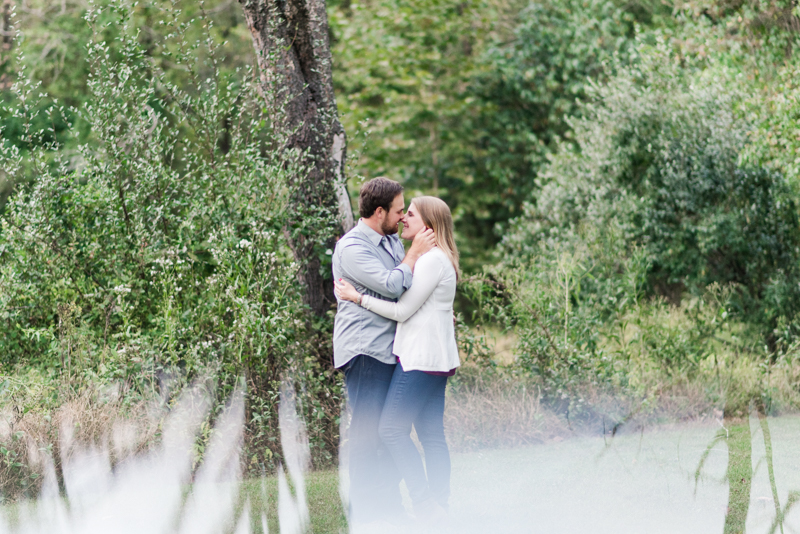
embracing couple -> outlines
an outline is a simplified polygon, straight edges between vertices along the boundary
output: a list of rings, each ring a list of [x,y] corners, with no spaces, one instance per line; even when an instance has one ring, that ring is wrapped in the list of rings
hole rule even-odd
[[[358,525],[382,520],[401,525],[406,519],[399,489],[399,481],[404,478],[418,520],[436,525],[446,522],[450,482],[450,459],[443,426],[446,381],[460,364],[454,330],[453,303],[458,275],[458,253],[454,242],[452,217],[448,206],[437,197],[414,197],[406,213],[402,185],[385,178],[376,178],[363,184],[359,198],[359,224],[338,241],[332,260],[338,306],[334,329],[334,365],[344,371],[351,419],[349,431],[350,521]],[[424,449],[425,465],[411,437],[412,424]],[[408,254],[396,233],[403,222],[402,239],[413,240]]]

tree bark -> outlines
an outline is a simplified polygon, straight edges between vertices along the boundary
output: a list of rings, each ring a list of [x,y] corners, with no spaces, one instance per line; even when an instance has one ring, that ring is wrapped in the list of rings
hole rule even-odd
[[[251,33],[261,72],[261,89],[274,124],[285,137],[284,150],[300,150],[308,172],[295,180],[291,202],[290,219],[287,229],[290,245],[300,269],[298,276],[304,291],[304,301],[316,316],[324,315],[333,302],[332,277],[329,268],[322,268],[326,250],[332,249],[336,238],[353,227],[353,217],[345,180],[346,136],[338,117],[332,81],[331,57],[325,0],[240,0]],[[319,228],[321,220],[338,221],[335,228]]]
[[[11,0],[4,0],[0,6],[0,90],[6,90],[10,88],[12,83],[11,75],[8,71],[8,67],[11,63],[11,53],[14,37],[14,33],[12,23],[12,4]]]

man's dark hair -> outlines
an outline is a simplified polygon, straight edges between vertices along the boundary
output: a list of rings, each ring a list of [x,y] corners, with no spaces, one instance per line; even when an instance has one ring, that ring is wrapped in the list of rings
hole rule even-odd
[[[378,207],[383,207],[388,213],[395,198],[403,192],[403,188],[399,183],[384,177],[377,177],[364,183],[360,189],[359,202],[359,210],[361,218],[369,218],[374,214]]]

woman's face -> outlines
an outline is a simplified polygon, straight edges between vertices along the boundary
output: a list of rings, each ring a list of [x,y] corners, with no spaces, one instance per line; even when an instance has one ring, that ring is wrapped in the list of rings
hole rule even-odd
[[[409,206],[407,211],[402,221],[403,223],[403,231],[400,237],[407,240],[413,240],[417,233],[423,230],[425,226],[413,202]]]

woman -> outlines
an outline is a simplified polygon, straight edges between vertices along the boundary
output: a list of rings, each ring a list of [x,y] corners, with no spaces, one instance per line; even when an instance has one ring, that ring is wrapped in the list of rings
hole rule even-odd
[[[396,303],[360,294],[345,280],[337,280],[336,293],[339,298],[355,302],[375,313],[397,321],[393,352],[398,359],[381,417],[379,432],[406,483],[417,517],[436,521],[445,517],[450,490],[450,457],[444,434],[443,419],[447,378],[460,365],[454,330],[453,303],[458,275],[458,253],[454,242],[452,216],[446,203],[436,197],[424,196],[413,199],[408,209],[401,238],[410,240],[427,227],[435,233],[436,246],[417,261],[411,286]],[[424,450],[427,476],[418,451],[410,436],[413,424]]]

